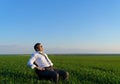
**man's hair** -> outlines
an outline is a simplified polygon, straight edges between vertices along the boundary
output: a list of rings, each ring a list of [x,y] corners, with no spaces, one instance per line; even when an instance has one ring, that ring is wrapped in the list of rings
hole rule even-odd
[[[40,43],[36,43],[34,46],[35,51],[37,51],[37,46],[42,44]]]

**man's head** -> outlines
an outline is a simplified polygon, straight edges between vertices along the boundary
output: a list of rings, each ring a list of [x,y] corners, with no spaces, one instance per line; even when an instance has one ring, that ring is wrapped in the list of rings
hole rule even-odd
[[[36,43],[34,46],[35,51],[43,51],[43,47],[41,43]]]

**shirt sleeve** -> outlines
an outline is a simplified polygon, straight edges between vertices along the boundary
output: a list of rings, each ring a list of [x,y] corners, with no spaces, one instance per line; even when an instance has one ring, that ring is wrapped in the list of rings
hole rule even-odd
[[[35,54],[32,54],[30,59],[29,60],[27,64],[30,68],[35,69],[33,68],[37,67],[34,63],[37,57]]]

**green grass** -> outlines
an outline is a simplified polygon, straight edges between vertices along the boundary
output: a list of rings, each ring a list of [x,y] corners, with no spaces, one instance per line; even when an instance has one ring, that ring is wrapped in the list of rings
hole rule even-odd
[[[120,84],[120,56],[118,55],[49,55],[50,58],[54,64],[55,69],[56,68],[63,69],[69,72],[70,76],[69,81],[67,82],[60,81],[59,84]],[[42,80],[38,80],[38,78],[37,76],[32,69],[28,68],[27,63],[27,62],[30,57],[29,55],[1,55],[0,58],[0,84],[54,84],[50,81]]]

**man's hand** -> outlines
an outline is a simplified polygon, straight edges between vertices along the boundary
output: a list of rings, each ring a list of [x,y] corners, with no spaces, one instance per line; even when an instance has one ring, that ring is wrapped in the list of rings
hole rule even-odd
[[[34,67],[37,69],[42,71],[46,69],[44,68],[38,67]]]

